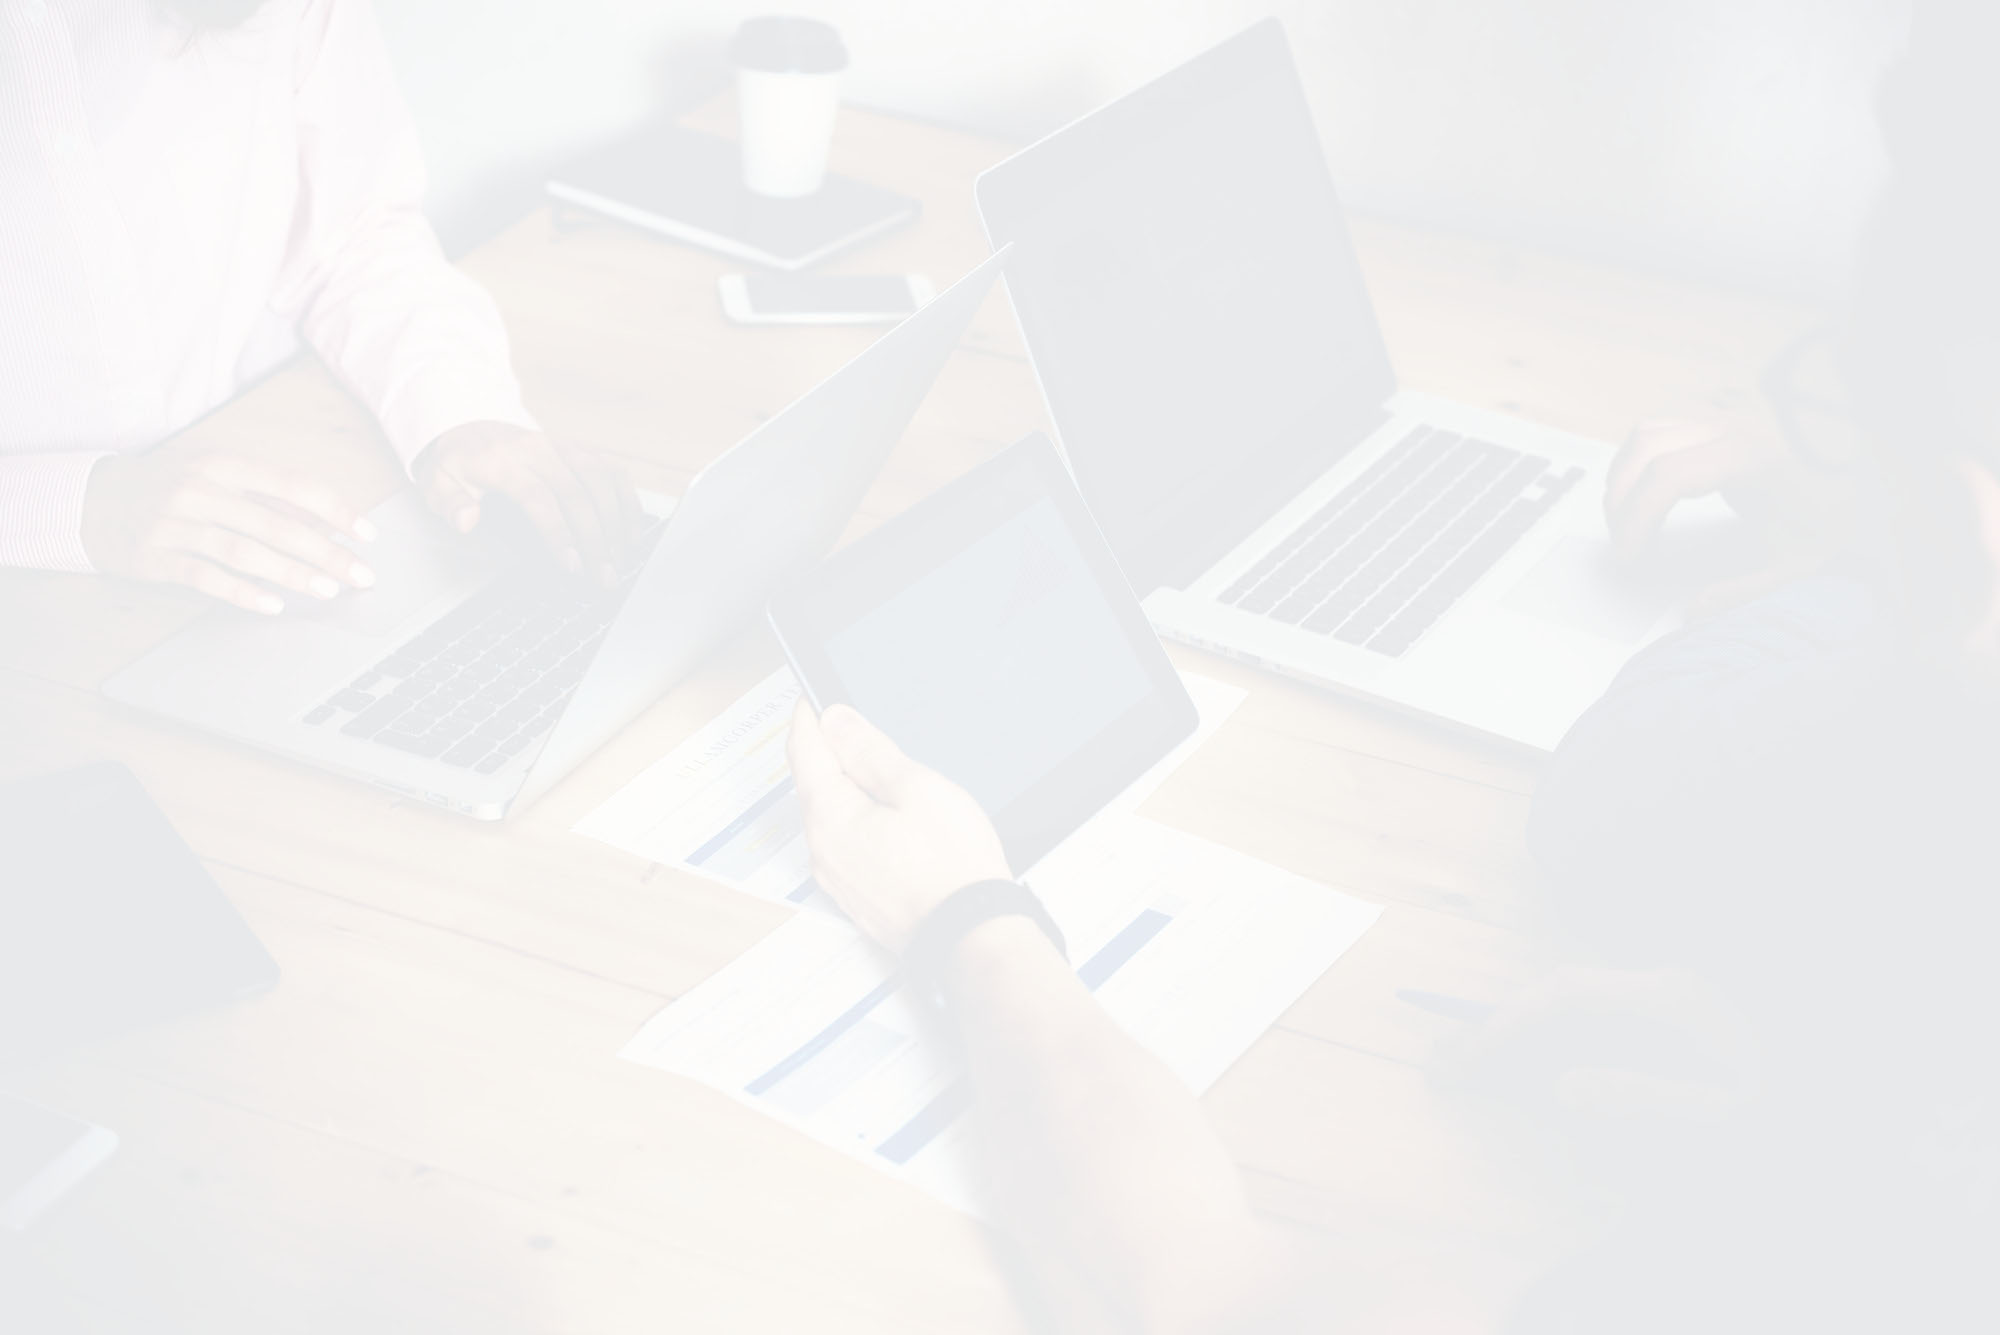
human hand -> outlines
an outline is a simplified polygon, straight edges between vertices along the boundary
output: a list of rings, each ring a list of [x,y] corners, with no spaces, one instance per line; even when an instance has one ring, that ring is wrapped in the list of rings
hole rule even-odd
[[[543,434],[496,422],[475,422],[444,432],[419,455],[412,469],[419,488],[432,510],[460,532],[470,531],[480,520],[482,499],[493,490],[514,499],[546,541],[559,565],[573,574],[587,573],[608,587],[618,580],[617,566],[639,526],[640,516],[636,495],[628,479],[602,459],[581,450],[560,447]]]
[[[1763,548],[1764,562],[1753,571],[1714,584],[1698,595],[1689,613],[1704,616],[1752,600],[1796,578],[1821,571],[1852,540],[1858,525],[1859,494],[1852,478],[1799,461],[1776,428],[1748,419],[1736,422],[1652,421],[1637,427],[1612,463],[1606,485],[1605,514],[1617,552],[1625,559],[1636,559],[1657,541],[1669,513],[1682,501],[1719,492],[1756,532]]]
[[[952,892],[980,881],[1009,878],[1011,873],[998,835],[986,813],[966,791],[911,759],[849,705],[833,705],[819,718],[803,699],[795,710],[787,747],[817,881],[863,930],[886,947],[900,953],[918,925]]]
[[[227,455],[190,458],[174,451],[157,451],[103,458],[92,468],[85,492],[81,538],[92,565],[101,572],[186,586],[243,609],[275,616],[285,605],[273,585],[322,599],[336,598],[343,588],[370,588],[375,574],[339,537],[366,542],[375,538],[374,527],[326,483],[263,463]]]

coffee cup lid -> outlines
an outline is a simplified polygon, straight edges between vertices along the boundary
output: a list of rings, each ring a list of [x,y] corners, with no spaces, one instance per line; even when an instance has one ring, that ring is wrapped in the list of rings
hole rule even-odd
[[[799,16],[772,15],[750,18],[740,25],[730,47],[731,60],[739,67],[766,72],[820,74],[840,71],[847,66],[848,56],[837,30],[825,22]]]

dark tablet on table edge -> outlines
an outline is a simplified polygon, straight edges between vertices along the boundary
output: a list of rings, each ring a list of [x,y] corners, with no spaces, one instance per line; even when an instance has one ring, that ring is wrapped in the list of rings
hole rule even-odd
[[[275,984],[278,967],[136,778],[119,764],[100,763],[0,785],[0,1071],[30,1064],[133,1029],[238,1001]]]
[[[1166,755],[1197,727],[1196,709],[1054,448],[1039,434],[1028,436],[887,524],[844,548],[772,604],[770,619],[813,706],[849,703],[895,739],[909,754],[969,789],[994,819],[1015,872],[1022,872]]]

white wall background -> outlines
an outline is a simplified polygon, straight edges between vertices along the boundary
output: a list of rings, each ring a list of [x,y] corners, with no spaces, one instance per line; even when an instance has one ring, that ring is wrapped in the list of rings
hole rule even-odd
[[[853,101],[1025,139],[1158,73],[1266,13],[1281,13],[1291,31],[1335,172],[1349,207],[1740,283],[1805,291],[1830,289],[1882,166],[1871,117],[1874,80],[1901,43],[1910,0],[1206,0],[598,0],[376,0],[434,163],[434,208],[449,241],[468,242],[518,213],[532,197],[543,168],[591,139],[693,102],[722,86],[726,37],[742,17],[779,8],[824,17],[841,28],[855,59],[848,90]]]

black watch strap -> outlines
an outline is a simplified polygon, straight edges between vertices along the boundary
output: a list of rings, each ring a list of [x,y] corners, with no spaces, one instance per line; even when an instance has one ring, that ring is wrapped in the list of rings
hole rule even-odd
[[[1036,924],[1066,959],[1067,949],[1063,933],[1036,895],[1022,883],[1005,880],[987,880],[968,885],[952,893],[927,915],[916,927],[902,958],[906,975],[926,1001],[942,1008],[944,997],[942,984],[953,952],[963,938],[982,923],[1004,916],[1025,916]]]

